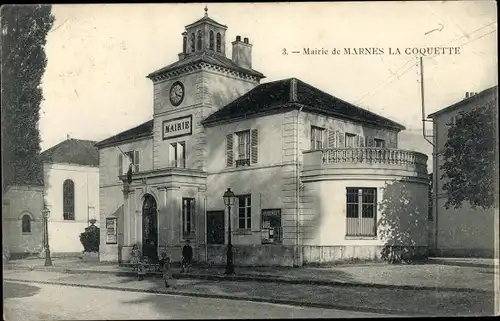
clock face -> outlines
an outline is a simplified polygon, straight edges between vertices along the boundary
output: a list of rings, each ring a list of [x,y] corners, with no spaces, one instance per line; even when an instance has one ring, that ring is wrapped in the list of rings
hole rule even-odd
[[[170,100],[172,104],[172,105],[177,106],[183,101],[184,95],[184,87],[182,83],[180,82],[175,82],[172,86],[170,90]]]

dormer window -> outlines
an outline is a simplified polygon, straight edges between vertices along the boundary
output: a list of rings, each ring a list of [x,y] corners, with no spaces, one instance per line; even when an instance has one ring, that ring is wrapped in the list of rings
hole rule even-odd
[[[200,29],[197,34],[197,50],[202,50],[202,32]]]
[[[191,35],[191,52],[195,52],[195,35],[193,32]]]
[[[216,40],[216,50],[217,52],[221,52],[221,34],[219,33],[217,33]]]
[[[214,36],[214,32],[211,30],[209,34],[209,48],[210,50],[214,50],[214,40],[215,42]]]

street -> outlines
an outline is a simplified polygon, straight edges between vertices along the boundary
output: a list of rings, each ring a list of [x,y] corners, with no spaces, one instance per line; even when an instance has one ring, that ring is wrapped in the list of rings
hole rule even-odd
[[[190,319],[194,318],[203,319],[240,318],[338,318],[361,317],[381,317],[385,315],[326,309],[310,308],[264,303],[205,298],[190,297],[161,294],[153,294],[100,289],[18,282],[4,281],[4,305],[5,320],[75,320],[148,319]]]

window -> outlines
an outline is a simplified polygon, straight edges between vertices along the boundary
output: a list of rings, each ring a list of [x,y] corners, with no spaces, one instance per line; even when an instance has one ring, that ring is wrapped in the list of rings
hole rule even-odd
[[[246,130],[248,131],[244,131],[236,133],[237,142],[236,167],[247,166],[251,165],[250,164],[250,130]]]
[[[347,133],[345,133],[345,147],[348,148],[353,148],[358,146],[357,141],[356,142],[357,137],[355,134]]]
[[[64,220],[75,220],[75,214],[74,210],[75,204],[74,185],[73,181],[68,179],[64,181],[63,186],[63,216]]]
[[[376,236],[376,215],[377,207],[376,205],[377,201],[376,188],[347,188],[346,216],[347,224],[346,236]]]
[[[312,126],[311,129],[311,149],[313,150],[322,149],[323,147],[323,137],[324,129],[322,128]]]
[[[377,148],[385,148],[385,140],[379,139],[374,139],[376,149]]]
[[[200,29],[197,34],[197,50],[201,50],[202,48],[202,32]]]
[[[26,214],[22,216],[22,233],[31,233],[31,219],[30,215]]]
[[[183,235],[186,236],[190,235],[194,233],[194,223],[195,203],[195,199],[193,198],[183,198],[182,201],[182,227]]]
[[[221,34],[219,33],[217,33],[216,38],[216,50],[217,52],[221,52]]]
[[[209,34],[209,46],[210,50],[214,50],[214,40],[215,42],[214,36],[214,32],[211,30]]]
[[[193,32],[191,35],[190,46],[191,44],[191,52],[195,52],[195,35]]]
[[[239,229],[251,229],[251,196],[249,195],[244,195],[242,196],[238,196],[238,225]]]
[[[140,168],[139,165],[139,151],[128,151],[130,152],[125,152],[125,154],[128,158],[131,163],[132,163],[134,168],[133,167],[134,172],[138,173]],[[127,169],[128,171],[128,168]]]
[[[186,157],[185,146],[185,142],[175,142],[170,145],[170,161],[171,167],[180,168],[185,168],[186,166]]]
[[[262,234],[262,244],[267,244],[274,243],[272,244],[281,243],[282,239],[281,213],[281,209],[262,209],[262,229],[261,227]]]

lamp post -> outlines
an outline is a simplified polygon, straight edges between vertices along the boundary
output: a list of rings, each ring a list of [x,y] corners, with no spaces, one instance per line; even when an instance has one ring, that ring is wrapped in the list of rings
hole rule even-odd
[[[50,216],[50,212],[45,203],[42,213],[44,229],[44,233],[45,237],[44,239],[45,255],[45,266],[51,266],[52,264],[49,245],[48,226],[48,219]]]
[[[223,196],[224,202],[228,209],[228,241],[227,252],[226,265],[225,274],[230,275],[235,274],[234,267],[233,257],[232,244],[231,235],[232,237],[231,224],[231,208],[234,204],[235,200],[235,195],[229,187]]]

